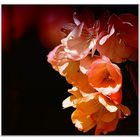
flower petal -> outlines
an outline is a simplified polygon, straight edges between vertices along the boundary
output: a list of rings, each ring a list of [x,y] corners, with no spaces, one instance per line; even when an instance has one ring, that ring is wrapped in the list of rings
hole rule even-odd
[[[99,92],[102,92],[103,95],[110,95],[114,93],[117,93],[120,89],[122,85],[122,77],[120,69],[117,65],[111,63],[109,59],[107,57],[103,56],[94,60],[93,61],[88,71],[87,72],[88,79],[91,86]]]
[[[75,38],[67,41],[67,47],[65,48],[65,52],[69,53],[68,54],[68,58],[76,61],[81,59],[88,55],[89,52],[91,48],[89,48],[90,46],[90,42],[85,39],[86,38],[79,37],[77,38]]]
[[[109,38],[114,34],[115,30],[114,26],[113,25],[109,33],[109,34],[106,35],[100,39],[99,44],[102,45],[103,45],[108,39]]]
[[[84,74],[86,74],[92,63],[93,59],[92,57],[88,55],[89,56],[87,56],[81,60],[80,61],[80,65],[79,68],[80,66],[80,71]]]
[[[99,96],[98,98],[100,103],[110,112],[116,112],[118,110],[117,106],[114,105],[108,101],[106,100],[108,99],[104,100],[106,99],[102,97],[104,96]]]
[[[96,94],[92,93],[93,94],[89,94],[85,97],[80,98],[78,99],[76,104],[76,108],[81,110],[82,111],[86,114],[90,114],[89,115],[94,113],[98,111],[101,107],[100,103],[99,105],[98,96]]]
[[[95,135],[98,135],[102,133],[104,134],[108,134],[107,133],[115,130],[117,126],[119,118],[118,120],[118,118],[117,116],[114,120],[113,118],[113,121],[106,123],[108,122],[99,121],[97,124],[96,130],[95,131]]]
[[[120,108],[122,112],[125,116],[130,116],[131,114],[131,112],[129,108],[121,104],[120,107]]]
[[[64,76],[66,74],[64,72],[67,67],[68,67],[69,63],[70,62],[65,62],[67,63],[62,64],[64,65],[58,66],[59,73]]]
[[[69,39],[70,41],[70,39],[80,37],[81,34],[84,26],[84,23],[81,23],[81,24],[77,26],[71,31],[67,37],[61,40],[61,43],[65,46],[67,47],[67,43]]]
[[[89,84],[87,75],[85,75],[82,73],[81,72],[79,66],[79,62],[77,61],[70,61],[68,66],[65,71],[66,75],[65,76],[67,81],[71,84],[77,87],[81,90],[85,92],[93,92],[94,90]]]
[[[110,94],[109,96],[114,103],[116,104],[120,104],[122,100],[122,91],[121,88],[118,92]]]
[[[68,92],[72,94],[77,98],[82,97],[82,96],[78,88],[76,87],[72,87],[72,89],[68,89]]]
[[[80,25],[81,22],[77,19],[76,14],[76,12],[73,13],[73,18],[74,22],[77,26]]]
[[[72,95],[67,98],[62,102],[62,106],[64,109],[70,107],[75,107],[74,102],[73,104],[73,100],[76,98]]]

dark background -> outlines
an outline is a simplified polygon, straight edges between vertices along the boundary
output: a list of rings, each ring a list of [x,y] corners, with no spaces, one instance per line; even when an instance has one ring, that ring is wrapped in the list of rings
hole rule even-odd
[[[67,89],[71,87],[62,76],[60,76],[57,72],[53,70],[51,66],[47,61],[46,55],[54,48],[56,44],[44,44],[41,42],[40,35],[38,31],[39,27],[38,21],[37,17],[40,17],[48,7],[52,7],[52,13],[56,6],[59,12],[59,9],[68,7],[72,9],[72,11],[81,12],[85,7],[91,9],[97,18],[104,12],[108,9],[112,13],[120,14],[123,13],[132,13],[136,15],[138,14],[138,5],[67,5],[63,6],[57,5],[58,6],[44,5],[28,5],[21,6],[21,9],[27,7],[28,9],[32,8],[36,10],[37,15],[31,15],[34,19],[32,24],[28,25],[24,30],[18,37],[14,37],[14,29],[12,24],[13,18],[13,11],[16,6],[20,9],[20,5],[2,5],[2,20],[6,12],[6,22],[2,23],[3,35],[7,30],[6,39],[2,38],[2,135],[83,135],[83,133],[77,130],[74,126],[71,121],[71,114],[74,109],[70,108],[63,110],[62,107],[62,101],[70,95],[67,93]],[[132,113],[131,116],[119,122],[116,130],[108,135],[138,135],[138,104],[137,97],[133,91],[133,87],[124,67],[122,65],[122,71],[124,75],[123,79],[126,84],[125,89],[126,87],[129,93],[124,93],[123,104],[127,105],[131,109]],[[85,134],[93,134],[93,130]]]

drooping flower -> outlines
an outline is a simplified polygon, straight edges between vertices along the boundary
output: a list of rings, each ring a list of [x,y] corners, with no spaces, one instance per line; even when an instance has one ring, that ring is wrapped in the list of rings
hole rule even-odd
[[[105,134],[116,129],[118,122],[119,119],[123,119],[125,116],[129,116],[130,114],[130,110],[125,106],[121,104],[120,105],[116,105],[109,99],[103,95],[99,92],[96,91],[92,93],[86,93],[81,91],[76,87],[74,87],[70,90],[69,91],[72,95],[63,101],[63,107],[66,108],[72,106],[76,108],[76,110],[72,113],[71,117],[72,121],[78,129],[79,130],[85,132],[86,132],[95,127],[96,127],[95,134],[99,134],[103,133]]]
[[[137,18],[138,17],[131,14],[123,14],[119,16],[117,16],[113,14],[109,19],[108,22],[108,31],[102,31],[98,37],[96,47],[97,45],[97,50],[99,51],[100,55],[104,55],[110,58],[111,60],[112,61],[118,63],[124,62],[128,60],[135,61],[138,59],[138,53],[137,55],[138,47],[138,31]]]

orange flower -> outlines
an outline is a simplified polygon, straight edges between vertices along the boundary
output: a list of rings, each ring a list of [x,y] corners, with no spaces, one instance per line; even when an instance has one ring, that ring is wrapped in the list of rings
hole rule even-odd
[[[81,131],[86,132],[93,128],[96,124],[97,123],[93,121],[95,120],[91,120],[93,119],[89,116],[91,115],[86,115],[85,113],[80,110],[77,109],[72,113],[71,118],[74,125],[75,123],[75,127],[77,127],[79,131]]]
[[[74,86],[79,87],[82,91],[87,92],[92,92],[94,91],[93,87],[89,84],[87,75],[82,73],[83,72],[81,72],[79,67],[80,63],[79,61],[69,61],[69,63],[67,67],[64,72],[65,73],[65,77],[68,82]]]
[[[80,91],[77,87],[73,87],[69,92],[73,94],[74,95],[72,95],[63,101],[63,107],[66,108],[72,106],[76,108],[76,110],[72,113],[71,117],[72,121],[78,129],[79,130],[85,132],[95,127],[96,127],[95,134],[99,134],[103,133],[105,134],[108,132],[113,131],[116,129],[118,122],[119,119],[123,119],[126,116],[130,115],[130,111],[126,106],[119,104],[121,105],[116,105],[110,100],[106,97],[104,96],[100,93],[99,92],[87,93]]]
[[[78,61],[73,61],[67,58],[67,54],[64,50],[64,46],[61,44],[59,45],[51,51],[48,55],[48,61],[56,71],[57,71],[63,76],[65,76],[66,80],[71,84],[78,87],[82,90],[86,92],[93,92],[94,90],[90,84],[89,84],[87,75],[82,73],[80,70],[80,66],[79,68],[80,62]]]
[[[97,57],[92,63],[88,71],[87,72],[88,79],[91,86],[99,92],[102,92],[102,94],[111,98],[114,102],[119,104],[121,101],[122,95],[121,95],[122,77],[120,69],[117,65],[111,63],[111,62],[107,57],[103,56],[101,57]]]

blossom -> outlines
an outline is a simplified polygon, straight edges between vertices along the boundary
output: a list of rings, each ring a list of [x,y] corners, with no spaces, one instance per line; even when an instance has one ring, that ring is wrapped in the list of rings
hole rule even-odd
[[[96,127],[95,134],[99,134],[103,133],[105,134],[116,129],[119,119],[122,119],[126,117],[124,116],[129,116],[130,114],[130,110],[125,106],[121,104],[120,105],[116,105],[109,99],[103,95],[99,92],[95,91],[92,93],[86,93],[81,91],[76,87],[71,88],[69,91],[72,95],[63,101],[63,107],[66,108],[72,106],[76,108],[76,110],[72,113],[71,117],[72,121],[78,129],[79,130],[85,132],[86,132],[95,127]]]
[[[74,86],[78,87],[82,90],[86,92],[92,92],[94,91],[93,87],[89,84],[87,75],[82,73],[80,70],[79,66],[80,64],[80,62],[74,61],[69,61],[69,63],[67,67],[64,72],[65,73],[65,77],[68,82],[69,83],[73,85]]]
[[[67,54],[64,50],[64,46],[61,44],[59,45],[52,50],[48,55],[48,61],[56,71],[58,71],[62,76],[66,76],[65,77],[68,82],[69,83],[75,86],[77,86],[81,89],[86,92],[90,92],[95,90],[91,87],[91,86],[88,81],[88,78],[86,74],[83,74],[80,70],[80,66],[79,68],[80,62],[78,61],[73,61],[67,58]]]
[[[75,61],[80,60],[87,56],[89,53],[91,49],[93,54],[94,53],[96,49],[96,38],[98,35],[98,33],[100,25],[99,21],[95,21],[92,27],[93,28],[88,28],[85,24],[84,22],[80,22],[74,15],[74,19],[76,26],[68,35],[67,37],[62,39],[61,42],[65,47],[64,51],[68,53],[68,55],[67,55],[69,59],[71,59]]]
[[[109,19],[108,22],[108,31],[102,31],[98,37],[96,46],[98,51],[99,51],[100,55],[104,55],[108,57],[114,62],[119,63],[127,61],[127,60],[136,61],[138,57],[137,51],[138,45],[138,31],[137,18],[138,17],[131,14],[123,14],[119,16],[117,16],[113,14]]]
[[[103,56],[101,57],[97,57],[92,63],[90,67],[87,72],[88,80],[91,86],[95,89],[100,92],[102,92],[103,95],[108,96],[115,102],[119,104],[121,101],[122,95],[121,91],[122,81],[122,75],[119,67],[111,62],[107,57]]]

